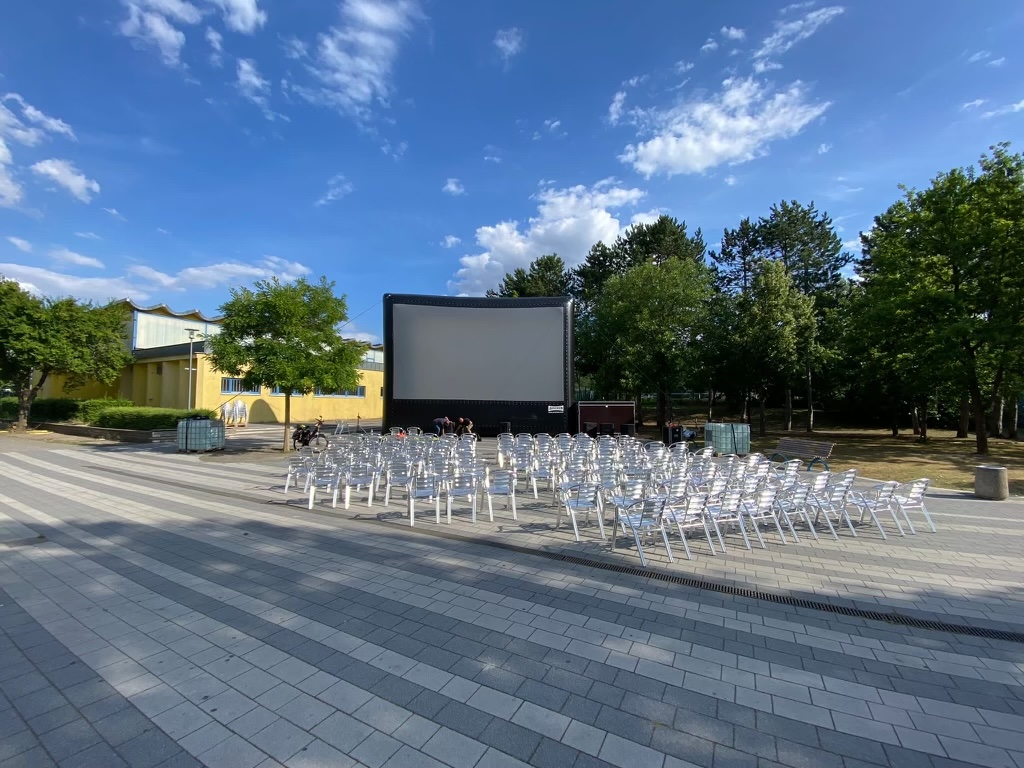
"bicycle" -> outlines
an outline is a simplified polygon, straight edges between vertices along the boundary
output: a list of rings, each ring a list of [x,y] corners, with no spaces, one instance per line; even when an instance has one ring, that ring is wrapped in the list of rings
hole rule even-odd
[[[293,449],[297,450],[301,446],[308,446],[318,450],[323,450],[327,448],[329,444],[329,438],[321,431],[323,426],[323,416],[317,418],[314,427],[310,428],[305,425],[298,425],[292,435]]]

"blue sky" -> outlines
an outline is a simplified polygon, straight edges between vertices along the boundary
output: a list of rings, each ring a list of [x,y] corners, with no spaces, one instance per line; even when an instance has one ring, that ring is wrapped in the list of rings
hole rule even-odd
[[[47,295],[73,295],[96,300],[119,297],[215,312],[230,287],[264,277],[329,276],[348,297],[353,334],[379,335],[383,292],[482,293],[508,271],[552,250],[578,264],[592,244],[665,212],[701,228],[712,245],[744,216],[757,216],[783,197],[815,202],[834,217],[850,244],[899,195],[896,184],[924,185],[937,171],[973,162],[991,143],[1010,139],[1019,150],[1024,126],[1024,6],[1008,0],[937,4],[920,0],[809,3],[571,0],[504,3],[430,0],[95,0],[72,5],[63,0],[3,4],[0,22],[0,273]]]

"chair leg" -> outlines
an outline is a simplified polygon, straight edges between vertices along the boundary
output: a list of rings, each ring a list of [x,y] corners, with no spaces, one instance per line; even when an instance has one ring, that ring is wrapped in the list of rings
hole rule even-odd
[[[531,476],[532,489],[535,500],[539,498],[536,478]]]
[[[286,477],[286,482],[284,488],[284,493],[287,494],[292,480],[293,476],[290,472]]]
[[[901,505],[897,505],[898,510],[902,513],[903,517],[905,520],[909,529],[911,535],[916,535],[916,531],[910,519],[906,509]]]
[[[510,498],[512,516],[513,520],[518,520],[517,514],[515,494],[512,494]]]
[[[873,509],[869,507],[865,507],[863,511],[870,515],[881,535],[884,541],[888,539],[888,538],[878,518]]]
[[[762,549],[766,549],[766,543],[760,530],[760,518],[748,518],[757,537],[759,541],[760,545]]]
[[[790,518],[790,516],[787,512],[783,511],[779,514],[781,514],[785,520],[787,526],[790,531],[795,543],[799,543],[800,541]]]
[[[335,484],[333,491],[332,498],[332,508],[336,509],[340,487],[339,485]]]
[[[746,547],[748,550],[752,551],[752,547],[749,540],[744,524],[743,525],[742,515],[738,515],[736,519],[739,528]]]
[[[896,526],[901,537],[905,536],[905,533],[897,515],[896,510],[895,511],[890,503],[887,508]]]
[[[719,523],[716,517],[712,517],[711,520],[722,551],[725,552],[726,548]]]
[[[857,535],[856,531],[852,523],[852,521],[844,505],[844,507],[839,510],[838,514],[842,522],[844,518],[852,534],[856,537]],[[874,513],[872,511],[872,517],[874,517]]]
[[[710,529],[707,522],[707,517],[702,520],[703,527],[705,534],[712,556],[714,556],[717,554],[712,538]]]
[[[642,541],[639,533],[637,529],[633,527],[632,532],[637,548],[642,567],[647,567],[647,564],[643,549]]]
[[[567,511],[573,526],[576,543],[581,541],[575,512],[571,509]]]
[[[448,495],[446,500],[446,504],[447,524],[450,525],[451,523],[452,503],[452,499],[450,495]],[[438,519],[438,524],[441,521]]]
[[[599,508],[595,511],[597,517],[597,521],[600,535],[603,540],[606,540],[607,538],[605,531],[603,520],[603,509]]]
[[[920,508],[920,510],[925,518],[930,528],[931,532],[935,533],[937,529],[936,528],[930,515],[926,509],[922,501]]]
[[[489,521],[493,523],[494,522],[493,505],[493,501],[490,493],[488,493],[487,496],[488,511],[489,517]]]
[[[415,518],[414,507],[415,503],[414,499],[410,494],[408,501],[408,508],[409,522],[410,526],[414,526],[415,522],[414,523]]]
[[[472,522],[476,524],[477,518],[477,506],[478,494],[474,492],[471,500],[472,510]]]
[[[440,495],[438,494],[435,498],[435,514],[436,524],[440,524]]]
[[[385,484],[385,493],[383,502],[384,506],[388,506],[390,498],[391,483],[387,482]]]
[[[315,484],[312,484],[309,490],[308,505],[308,509],[312,510],[314,504],[314,500],[316,488]]]
[[[779,521],[777,515],[773,513],[771,516],[771,518],[774,522],[783,544],[787,544],[786,539]],[[794,535],[795,538],[795,532]]]
[[[833,536],[834,540],[838,540],[838,535],[833,525],[831,520],[828,515],[825,515],[824,518],[829,530]],[[820,518],[816,514],[815,522]],[[808,515],[808,521],[810,521],[809,514]],[[806,515],[806,509],[805,512]]]
[[[666,548],[666,553],[670,563],[674,563],[675,561],[671,548],[667,532],[663,524],[661,530],[662,537]],[[685,544],[685,538],[684,540],[684,546]],[[688,552],[688,546],[687,549]]]
[[[345,485],[344,500],[344,507],[347,511],[350,507],[351,487],[347,484]]]

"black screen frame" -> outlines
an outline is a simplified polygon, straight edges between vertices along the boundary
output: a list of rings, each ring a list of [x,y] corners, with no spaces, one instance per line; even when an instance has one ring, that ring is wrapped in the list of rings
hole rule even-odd
[[[574,309],[571,297],[492,298],[488,297],[454,297],[410,294],[385,294],[383,298],[384,368],[383,429],[414,426],[429,431],[435,418],[446,415],[452,418],[467,417],[473,420],[476,432],[482,436],[495,435],[509,427],[512,432],[545,432],[554,434],[568,431],[574,395]],[[394,397],[394,339],[393,309],[396,304],[477,309],[512,308],[521,309],[559,307],[563,313],[563,399],[543,401],[400,399]]]

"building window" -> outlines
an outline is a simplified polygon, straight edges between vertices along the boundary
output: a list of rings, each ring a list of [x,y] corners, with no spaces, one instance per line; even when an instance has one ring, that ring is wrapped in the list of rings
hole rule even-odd
[[[366,394],[366,390],[365,386],[359,386],[354,390],[347,389],[333,392],[323,392],[319,387],[315,391],[315,396],[320,397],[348,397],[365,398]]]
[[[285,393],[280,386],[275,386],[272,390],[272,394],[280,396],[284,395]],[[293,397],[302,397],[302,392],[294,389],[291,393]]]
[[[258,385],[251,388],[246,388],[242,378],[222,377],[221,382],[221,394],[260,394],[260,388]]]

